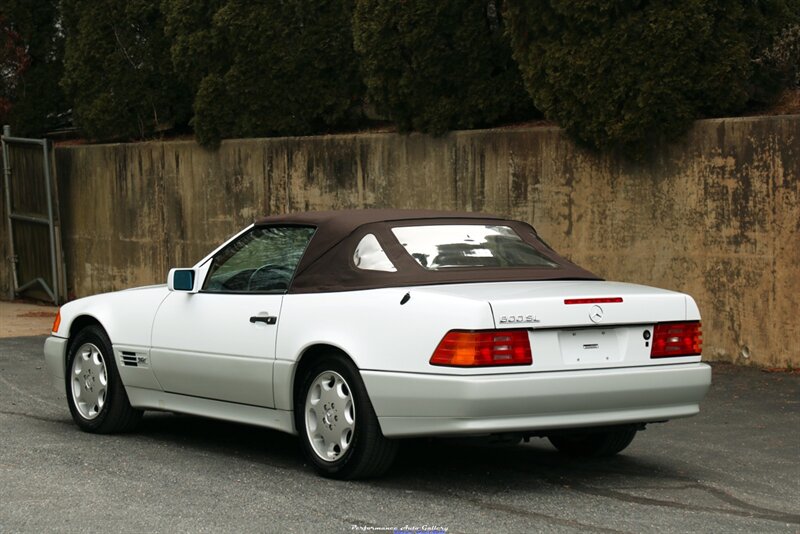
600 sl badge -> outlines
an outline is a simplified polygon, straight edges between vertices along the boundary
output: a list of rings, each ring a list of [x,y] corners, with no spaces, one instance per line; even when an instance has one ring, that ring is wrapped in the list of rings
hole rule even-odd
[[[504,315],[500,317],[499,324],[521,323],[540,323],[540,320],[537,319],[535,315],[530,314],[528,315],[514,315],[508,316]]]

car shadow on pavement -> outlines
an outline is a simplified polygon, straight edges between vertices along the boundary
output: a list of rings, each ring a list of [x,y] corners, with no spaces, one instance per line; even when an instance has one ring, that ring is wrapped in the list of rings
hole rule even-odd
[[[465,483],[473,482],[484,488],[496,485],[500,490],[512,480],[517,487],[520,483],[534,488],[543,484],[569,484],[578,480],[590,482],[595,478],[607,479],[610,475],[655,477],[676,480],[684,477],[667,466],[635,458],[634,453],[625,453],[609,458],[590,459],[569,457],[558,452],[544,439],[533,438],[528,444],[493,445],[446,440],[411,440],[405,443],[395,468],[393,478],[398,482],[414,479],[421,482],[427,479],[435,481],[458,479]]]
[[[501,487],[511,479],[518,485],[522,477],[533,490],[536,485],[558,483],[579,479],[587,482],[596,477],[607,477],[611,474],[646,476],[673,480],[688,479],[664,465],[638,459],[631,453],[603,459],[576,459],[558,453],[545,440],[533,438],[529,444],[509,445],[488,445],[467,440],[429,439],[404,440],[394,466],[382,479],[396,485],[423,486],[427,483],[438,485],[444,479],[485,487],[493,481]],[[312,474],[303,458],[298,438],[275,430],[180,414],[147,412],[136,434],[149,439],[245,459],[256,463],[293,469]]]
[[[146,438],[218,454],[242,458],[255,463],[279,467],[303,469],[303,460],[298,441],[296,437],[285,433],[260,427],[174,413],[147,411],[135,433]]]

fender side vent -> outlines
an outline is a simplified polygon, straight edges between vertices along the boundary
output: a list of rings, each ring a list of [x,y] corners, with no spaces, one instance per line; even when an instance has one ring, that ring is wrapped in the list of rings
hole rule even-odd
[[[137,356],[135,352],[131,352],[123,351],[122,354],[122,362],[124,366],[134,367],[138,367],[138,361]]]

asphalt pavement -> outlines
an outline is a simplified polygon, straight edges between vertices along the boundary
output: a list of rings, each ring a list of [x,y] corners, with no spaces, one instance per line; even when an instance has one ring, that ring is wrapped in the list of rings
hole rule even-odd
[[[83,433],[73,425],[64,399],[51,388],[42,357],[43,336],[0,339],[0,532],[392,532],[396,529],[459,532],[799,532],[800,521],[800,375],[768,372],[728,365],[714,365],[714,384],[699,416],[647,427],[621,455],[607,460],[571,460],[560,455],[544,440],[534,439],[528,444],[500,447],[425,440],[407,442],[395,468],[381,480],[342,482],[318,478],[302,459],[297,438],[269,430],[180,415],[148,412],[135,434],[104,436]]]

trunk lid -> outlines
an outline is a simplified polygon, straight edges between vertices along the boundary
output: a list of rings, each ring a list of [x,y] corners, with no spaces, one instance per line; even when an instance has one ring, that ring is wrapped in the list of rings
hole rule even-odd
[[[614,282],[594,281],[569,281],[565,282],[537,282],[522,284],[514,288],[504,288],[486,299],[491,306],[497,328],[515,328],[521,326],[528,328],[590,327],[626,324],[636,324],[686,320],[686,296],[680,293],[639,285]],[[621,302],[591,302],[592,299],[620,298]],[[569,300],[589,301],[584,303],[565,304]]]
[[[490,305],[497,329],[528,329],[533,359],[533,368],[527,367],[508,368],[506,372],[538,371],[655,365],[700,361],[700,356],[650,359],[650,343],[655,323],[699,320],[699,314],[693,300],[685,294],[634,284],[600,281],[538,281],[526,282],[442,286],[432,291],[460,297],[485,301]]]

